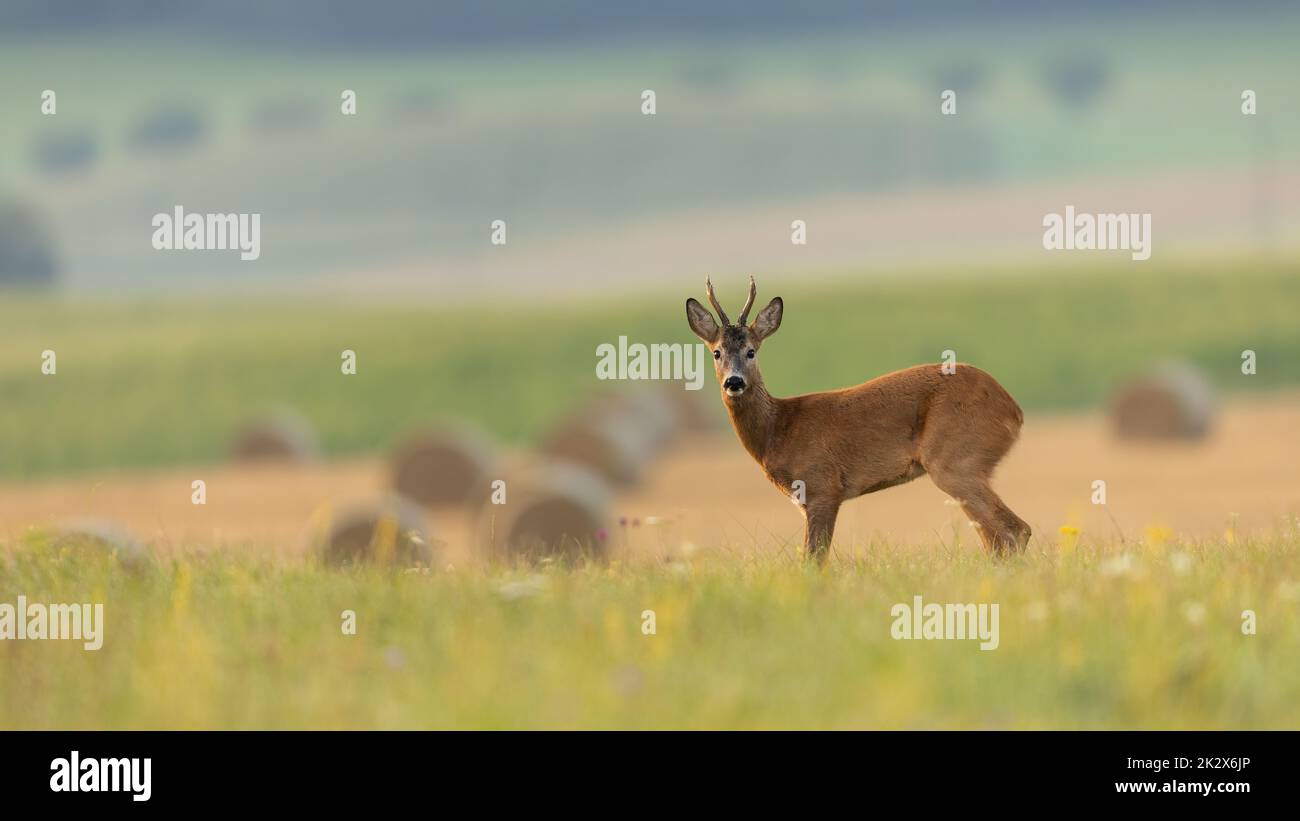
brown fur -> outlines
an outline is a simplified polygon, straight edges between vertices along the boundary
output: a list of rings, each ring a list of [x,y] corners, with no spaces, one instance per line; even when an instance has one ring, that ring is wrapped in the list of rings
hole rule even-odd
[[[723,399],[741,443],[777,487],[792,497],[794,481],[804,481],[805,553],[823,562],[829,550],[839,509],[843,501],[907,482],[928,473],[938,487],[958,501],[977,529],[985,548],[993,553],[1023,550],[1031,534],[1029,526],[1005,505],[989,484],[994,469],[1017,439],[1023,420],[1021,408],[989,373],[961,363],[948,375],[936,364],[918,366],[887,374],[853,387],[786,398],[774,397],[766,390],[755,359],[747,356],[779,327],[784,303],[777,297],[746,327],[748,305],[736,325],[730,325],[709,288],[709,296],[724,321],[720,327],[698,301],[687,300],[688,323],[721,356],[714,359],[720,384],[729,377],[744,379],[743,393],[732,396],[723,388]]]

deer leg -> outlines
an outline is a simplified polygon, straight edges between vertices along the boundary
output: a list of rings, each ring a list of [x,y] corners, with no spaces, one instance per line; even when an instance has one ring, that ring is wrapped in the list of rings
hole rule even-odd
[[[1005,531],[1010,537],[1008,549],[1014,552],[1022,552],[1026,549],[1032,533],[1031,527],[1008,507],[998,498],[1000,509],[999,514],[1004,523]]]
[[[811,501],[803,507],[806,520],[805,549],[805,558],[814,559],[822,566],[828,557],[840,504],[838,501],[832,503]]]
[[[958,501],[966,515],[975,525],[985,549],[995,555],[1022,551],[1026,546],[1031,534],[1030,526],[1017,516],[1000,498],[992,488],[986,477],[972,477],[956,476],[941,469],[937,472],[931,470],[931,477],[937,486]]]
[[[963,510],[971,520],[977,523],[981,538],[987,551],[995,555],[1001,555],[1018,552],[1025,548],[1031,532],[1029,526],[1008,508],[991,488],[986,483],[961,500]]]
[[[1016,553],[1025,550],[1032,532],[1030,526],[1009,508],[985,481],[980,498],[989,509],[991,517],[996,524],[996,536],[993,547],[994,553]]]

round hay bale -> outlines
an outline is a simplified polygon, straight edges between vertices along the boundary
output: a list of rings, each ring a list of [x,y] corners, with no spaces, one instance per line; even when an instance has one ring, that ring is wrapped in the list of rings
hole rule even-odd
[[[278,462],[294,464],[307,464],[316,461],[320,454],[319,442],[315,430],[305,418],[289,411],[281,410],[252,419],[234,435],[230,448],[230,454],[233,461],[240,463],[257,463]]]
[[[390,497],[375,503],[361,506],[345,511],[333,519],[317,546],[319,556],[329,566],[342,566],[369,563],[407,567],[432,565],[433,552],[421,511],[409,502],[397,497]]]
[[[481,541],[489,546],[491,554],[495,557],[533,561],[548,557],[572,560],[586,558],[603,559],[607,553],[610,516],[610,491],[601,478],[589,470],[571,464],[552,463],[534,469],[527,474],[509,481],[506,504],[485,504],[480,523]]]
[[[680,383],[668,383],[665,387],[664,396],[675,408],[679,422],[683,430],[691,433],[714,432],[725,429],[727,421],[726,412],[715,392],[706,389],[696,390],[686,390]]]
[[[463,429],[418,432],[408,437],[394,449],[391,461],[391,487],[399,494],[427,508],[443,505],[476,504],[486,499],[497,463],[494,449],[485,437],[474,431]]]
[[[114,523],[95,520],[87,520],[65,524],[52,533],[49,542],[50,547],[56,551],[96,550],[114,558],[129,570],[138,570],[144,567],[148,560],[148,553],[140,543],[124,529]]]
[[[542,453],[552,460],[571,463],[586,467],[613,484],[626,486],[637,483],[656,450],[652,434],[643,423],[630,415],[617,413],[588,413],[565,420],[544,438],[541,448]]]
[[[1119,438],[1137,440],[1199,439],[1208,432],[1214,411],[1214,394],[1208,380],[1198,371],[1186,364],[1164,365],[1124,385],[1115,395],[1111,404],[1111,414],[1114,431]]]
[[[640,411],[654,427],[658,441],[666,445],[672,444],[682,434],[685,424],[684,414],[679,402],[675,401],[670,393],[664,390],[648,388],[641,392],[643,401],[638,404]],[[686,392],[679,384],[673,383],[682,394]]]
[[[650,388],[639,388],[607,394],[593,402],[589,413],[610,413],[626,415],[644,430],[649,446],[655,450],[663,449],[672,443],[681,431],[682,419],[677,406],[663,391]]]

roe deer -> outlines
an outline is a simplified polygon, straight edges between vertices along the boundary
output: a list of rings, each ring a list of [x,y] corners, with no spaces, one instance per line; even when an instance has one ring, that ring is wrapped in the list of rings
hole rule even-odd
[[[990,486],[991,473],[1019,436],[1024,414],[1009,393],[988,373],[963,363],[947,374],[939,364],[918,366],[887,374],[853,387],[786,398],[769,395],[755,359],[764,340],[780,327],[784,302],[777,296],[746,325],[757,291],[752,276],[748,298],[736,324],[731,324],[706,278],[707,295],[722,325],[695,298],[686,299],[689,327],[711,347],[725,405],[741,444],[759,464],[766,476],[801,508],[806,520],[805,554],[823,563],[828,553],[839,508],[846,500],[907,482],[927,473],[938,487],[959,502],[989,552],[996,554],[1024,549],[1031,535],[1030,527],[1003,502]],[[803,499],[794,492],[794,482],[802,480]]]

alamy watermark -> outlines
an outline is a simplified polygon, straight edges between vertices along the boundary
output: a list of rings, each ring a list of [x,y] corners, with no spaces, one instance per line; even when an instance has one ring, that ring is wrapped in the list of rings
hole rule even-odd
[[[83,642],[84,649],[92,651],[99,650],[103,643],[103,604],[43,604],[34,602],[29,604],[25,596],[19,594],[15,603],[0,602],[0,640],[78,640]]]
[[[148,801],[151,796],[151,758],[81,758],[78,750],[73,750],[67,758],[56,758],[51,761],[50,789],[54,792],[126,792],[132,794],[132,800],[138,802]]]
[[[994,650],[1000,645],[999,622],[999,605],[995,603],[924,603],[921,595],[915,595],[911,604],[899,603],[891,607],[890,614],[894,619],[891,628],[891,637],[897,640],[980,640],[980,650]]]
[[[701,390],[705,377],[705,346],[701,344],[628,343],[627,336],[619,336],[617,345],[605,342],[596,347],[596,377],[602,380],[666,380],[685,381],[685,390]]]
[[[1067,205],[1064,214],[1048,213],[1043,217],[1043,247],[1048,250],[1129,250],[1133,260],[1143,261],[1150,258],[1152,250],[1152,215],[1148,213],[1128,213],[1104,214],[1076,213],[1073,205]]]
[[[260,257],[260,231],[261,215],[257,213],[211,214],[185,213],[182,206],[176,205],[173,213],[160,212],[153,217],[151,224],[155,230],[152,236],[152,247],[157,250],[239,250],[241,260],[252,261]]]

